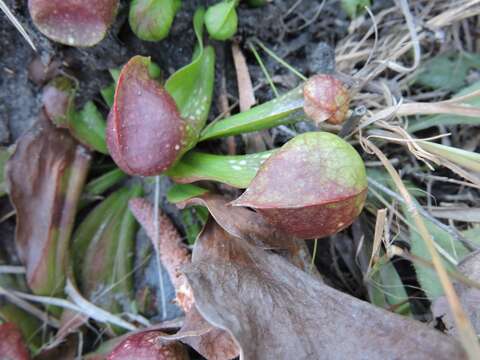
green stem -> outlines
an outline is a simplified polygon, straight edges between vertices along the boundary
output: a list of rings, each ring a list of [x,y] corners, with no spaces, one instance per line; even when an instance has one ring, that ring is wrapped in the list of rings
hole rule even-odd
[[[177,164],[165,173],[175,181],[182,184],[203,180],[208,180],[221,182],[239,188],[247,188],[252,180],[255,176],[260,166],[274,151],[269,151],[253,154],[231,156],[223,155],[216,155],[192,151],[181,158]]]
[[[200,141],[210,140],[211,139],[257,131],[281,125],[289,124],[304,120],[305,116],[303,110],[303,90],[301,86],[275,99],[254,107],[247,111],[240,113],[219,121],[212,123],[203,130],[200,136]]]
[[[253,40],[271,57],[293,73],[298,77],[304,81],[308,80],[307,79],[307,78],[292,66],[289,64],[279,56],[277,55],[271,50],[264,45],[260,40],[256,39]]]
[[[275,97],[279,98],[279,94],[278,91],[275,86],[272,79],[265,66],[261,58],[252,43],[248,44],[255,57],[265,76],[272,90],[275,94]]]

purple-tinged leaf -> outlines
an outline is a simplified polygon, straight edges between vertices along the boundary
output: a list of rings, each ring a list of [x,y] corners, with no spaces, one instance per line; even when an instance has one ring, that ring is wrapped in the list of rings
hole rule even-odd
[[[111,156],[120,168],[127,174],[149,176],[159,174],[169,168],[182,154],[187,143],[186,137],[188,129],[181,117],[173,99],[159,83],[150,77],[149,72],[150,58],[135,56],[122,68],[116,89],[114,103],[108,118],[107,133],[107,143]]]
[[[15,208],[17,216],[16,235],[16,242],[19,255],[27,269],[27,282],[34,293],[51,296],[62,293],[67,263],[67,251],[79,197],[84,184],[90,161],[90,154],[72,138],[66,130],[57,129],[42,112],[36,124],[18,140],[14,153],[7,163],[6,176],[11,201]]]
[[[63,44],[78,47],[86,47],[95,45],[104,38],[108,29],[114,20],[117,10],[119,4],[119,0],[28,0],[29,11],[34,23],[43,34],[52,40]]]
[[[326,132],[312,132],[299,135],[291,140],[278,150],[263,163],[249,187],[232,205],[251,207],[258,211],[272,224],[287,233],[302,239],[321,238],[337,232],[349,226],[362,210],[367,192],[367,183],[365,167],[362,159],[352,146],[337,136]]]

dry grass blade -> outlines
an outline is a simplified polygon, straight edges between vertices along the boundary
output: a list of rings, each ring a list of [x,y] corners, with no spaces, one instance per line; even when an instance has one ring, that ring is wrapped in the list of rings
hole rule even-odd
[[[380,149],[368,140],[363,140],[363,145],[367,151],[375,154],[383,164],[393,180],[399,191],[405,200],[411,213],[417,227],[425,243],[432,258],[433,264],[446,295],[450,307],[454,316],[458,331],[460,340],[470,360],[478,359],[478,354],[480,354],[480,345],[474,329],[470,321],[462,307],[459,299],[451,282],[447,272],[441,261],[440,256],[436,249],[434,241],[418,211],[414,203],[410,194],[406,188],[397,172]]]
[[[100,322],[109,323],[130,331],[133,331],[137,329],[137,327],[115,315],[112,314],[98,307],[91,303],[82,296],[71,282],[71,281],[67,279],[67,283],[65,288],[65,292],[72,300],[75,305],[71,309],[85,314],[94,319]]]
[[[422,161],[432,170],[434,169],[430,162],[443,166],[449,169],[453,172],[469,181],[466,185],[471,187],[480,188],[480,179],[478,175],[479,168],[479,155],[475,153],[426,141],[425,139],[414,139],[409,133],[399,126],[393,126],[383,121],[380,121],[376,124],[390,131],[376,130],[370,131],[368,138],[377,138],[401,144],[407,147],[410,152],[418,159]],[[445,134],[429,139],[444,137],[449,134]]]
[[[391,106],[379,111],[368,117],[366,116],[360,124],[359,129],[362,129],[378,121],[390,118],[395,116],[399,117],[402,116],[419,115],[442,114],[461,115],[476,118],[480,118],[480,108],[473,107],[469,105],[465,105],[449,102],[426,103],[418,102],[411,103],[407,103]]]
[[[470,1],[463,1],[463,5],[462,3],[451,2],[456,6],[453,6],[449,9],[443,12],[439,15],[431,19],[426,23],[427,27],[434,29],[437,29],[447,25],[451,24],[460,20],[480,14],[480,8],[478,5],[480,4],[480,0],[472,0]]]
[[[239,103],[241,112],[245,111],[251,108],[256,102],[254,94],[253,87],[247,64],[246,60],[238,44],[234,43],[232,46],[232,54],[234,62],[236,72],[239,95]]]
[[[374,236],[373,244],[372,249],[372,253],[366,273],[368,275],[373,263],[378,256],[385,228],[387,209],[380,209],[377,213]]]
[[[25,274],[26,272],[26,271],[25,267],[21,266],[7,265],[0,265],[0,274]]]
[[[33,42],[23,27],[10,10],[3,0],[0,0],[0,8],[22,36],[27,42],[34,51],[37,52],[37,49]]]
[[[50,326],[57,328],[60,326],[59,320],[55,319],[23,299],[17,294],[12,290],[6,289],[0,286],[0,295],[3,295],[9,301],[32,315],[36,317]]]

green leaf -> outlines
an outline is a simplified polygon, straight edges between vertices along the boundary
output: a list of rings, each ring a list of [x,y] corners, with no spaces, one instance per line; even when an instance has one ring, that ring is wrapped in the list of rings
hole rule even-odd
[[[0,147],[0,197],[6,194],[7,192],[5,180],[4,176],[6,163],[10,157],[10,154],[7,147]]]
[[[411,123],[408,128],[411,133],[431,127],[442,125],[446,126],[457,125],[480,125],[480,119],[478,118],[458,115],[442,114],[426,117],[422,117],[417,120],[413,117],[410,117]],[[464,88],[460,91],[453,97],[461,97],[480,90],[480,81],[478,81]],[[480,99],[479,95],[463,101],[463,103],[476,107],[480,107]]]
[[[129,18],[130,27],[137,37],[146,41],[159,41],[167,37],[176,14],[181,6],[181,0],[132,0],[130,7]]]
[[[202,131],[199,141],[203,141],[221,137],[235,135],[262,130],[285,124],[289,124],[304,120],[305,116],[303,110],[303,88],[299,87],[275,99],[254,107],[249,110],[210,124]]]
[[[198,236],[203,228],[208,218],[209,214],[207,207],[197,206],[193,206],[181,210],[182,223],[183,223],[185,229],[185,233],[188,245],[193,245]]]
[[[107,190],[114,185],[127,177],[127,175],[117,168],[114,169],[91,181],[85,186],[84,192],[90,196],[97,196],[103,193]]]
[[[203,8],[199,8],[194,15],[194,28],[198,44],[191,63],[176,71],[165,83],[165,87],[169,94],[173,97],[182,117],[188,125],[190,135],[191,147],[196,143],[200,132],[203,128],[208,117],[212,101],[215,70],[215,53],[213,47],[209,46],[204,48],[202,43],[203,25],[203,21],[205,12]]]
[[[464,231],[463,230],[462,234],[464,237],[477,244],[480,246],[480,226],[476,226],[472,228]]]
[[[209,7],[205,15],[205,24],[210,37],[216,40],[226,40],[232,37],[236,33],[238,25],[238,19],[236,11],[236,1],[230,0],[226,0]]]
[[[110,109],[113,106],[116,84],[120,75],[120,68],[113,68],[109,70],[111,76],[114,81],[113,83],[105,87],[100,90],[102,97]]]
[[[363,12],[365,6],[370,6],[370,0],[341,0],[341,5],[343,9],[349,16],[349,17],[353,19],[357,17],[357,15]]]
[[[393,306],[403,303],[408,303],[408,298],[409,298],[402,281],[392,262],[384,258],[380,252],[380,260],[373,266],[371,278],[372,280],[372,286],[374,289],[369,295],[372,303],[376,304],[376,305],[387,309]]]
[[[454,263],[461,261],[470,251],[447,232],[425,217],[421,215],[428,230],[437,246],[437,249],[442,257],[443,264],[447,270],[455,270]],[[405,204],[401,204],[402,211],[406,220],[406,225],[408,229],[408,238],[410,245],[412,254],[427,261],[431,261],[431,256],[425,244],[424,240],[419,233],[416,227],[412,213]],[[418,281],[430,300],[435,299],[443,294],[443,288],[434,269],[423,265],[415,261],[413,265],[417,274]],[[393,182],[384,171],[373,170],[369,170],[368,175],[392,190],[396,190]],[[414,200],[416,206],[420,206],[416,200]],[[387,200],[390,198],[386,196]]]
[[[47,116],[57,127],[68,128],[70,119],[75,110],[75,106],[74,102],[77,88],[77,84],[71,79],[65,76],[58,76],[52,80],[43,88],[42,97],[42,102],[43,108]]]
[[[142,189],[140,185],[136,185],[129,189],[122,189],[115,192],[93,209],[76,230],[71,253],[74,263],[74,271],[82,293],[93,303],[113,313],[130,310],[133,293],[133,281],[132,277],[133,267],[134,241],[137,227],[133,216],[128,208],[128,200],[142,195]]]
[[[167,200],[172,203],[177,203],[182,202],[196,196],[197,197],[209,191],[205,189],[191,184],[174,184],[167,193]]]
[[[216,155],[191,151],[183,156],[175,166],[170,169],[165,173],[175,181],[183,183],[189,183],[202,180],[209,180],[221,182],[239,188],[246,188],[257,173],[260,166],[274,151],[269,151],[253,154],[232,156],[220,155]]]
[[[105,138],[106,123],[102,115],[92,101],[88,101],[81,111],[73,115],[69,123],[70,132],[77,140],[89,148],[104,154],[108,154],[108,151]]]
[[[105,87],[100,90],[101,95],[105,102],[108,106],[110,109],[113,105],[114,101],[115,88],[115,84],[113,83]]]
[[[456,53],[448,53],[439,55],[426,62],[419,70],[415,83],[426,87],[435,90],[441,89],[451,91],[455,91],[463,87],[469,70],[473,67],[478,67],[480,60],[480,55],[464,53],[464,54],[455,52]]]
[[[248,5],[254,7],[260,7],[266,5],[268,2],[268,0],[247,0]]]
[[[445,255],[456,262],[460,260],[470,252],[461,243],[452,238],[452,236],[425,217],[422,218],[426,226],[433,239],[437,245],[442,258],[443,264],[447,270],[455,271],[455,266],[445,258]],[[435,270],[414,262],[414,265],[420,285],[431,301],[444,294],[442,286]],[[432,258],[423,239],[416,228],[414,220],[406,205],[402,206],[403,213],[409,224],[409,229],[411,252],[414,255],[431,262]]]
[[[90,203],[98,198],[102,194],[116,184],[125,179],[127,175],[117,168],[116,168],[90,181],[85,187],[78,208],[82,209]]]

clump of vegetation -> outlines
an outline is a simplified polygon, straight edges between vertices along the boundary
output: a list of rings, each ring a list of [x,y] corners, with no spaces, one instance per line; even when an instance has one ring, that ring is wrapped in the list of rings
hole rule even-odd
[[[336,357],[341,358],[475,358],[480,351],[477,297],[480,279],[478,272],[480,241],[477,211],[480,163],[477,121],[480,116],[478,44],[471,40],[479,8],[475,1],[422,3],[372,4],[367,0],[330,2],[313,3],[224,0],[194,9],[189,0],[132,0],[125,9],[118,1],[28,0],[28,10],[37,29],[49,39],[68,46],[55,48],[65,56],[62,60],[34,67],[41,108],[33,127],[19,137],[14,147],[0,149],[0,196],[7,195],[14,210],[0,221],[15,215],[15,256],[8,246],[0,246],[0,353],[14,359],[43,358],[130,359],[280,359]],[[91,76],[75,76],[78,65],[67,66],[72,57],[109,54],[109,40],[127,56],[109,63],[110,83],[82,88]],[[188,60],[178,61],[176,53],[185,51],[181,40],[191,35],[196,40]],[[248,37],[258,19],[277,25]],[[79,52],[71,47],[93,47],[111,30],[116,32],[99,47]],[[327,29],[336,49],[316,41]],[[240,112],[230,103],[237,93]],[[231,44],[234,74],[228,68]],[[236,75],[238,88],[226,84]],[[429,327],[417,320],[420,316],[430,322]],[[179,23],[190,18],[194,26]],[[433,326],[445,328],[447,337]]]

